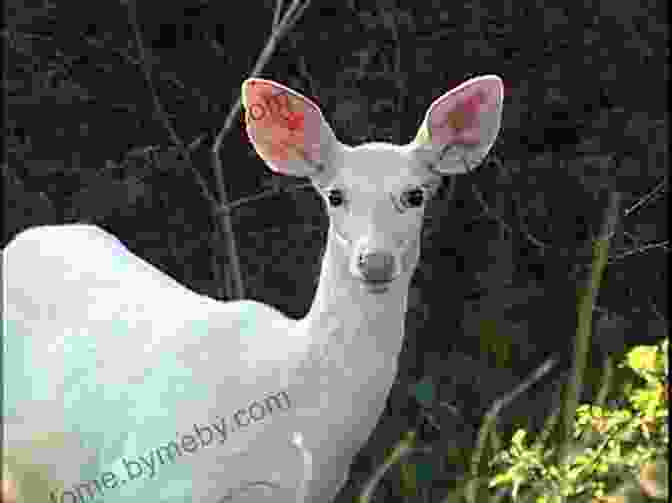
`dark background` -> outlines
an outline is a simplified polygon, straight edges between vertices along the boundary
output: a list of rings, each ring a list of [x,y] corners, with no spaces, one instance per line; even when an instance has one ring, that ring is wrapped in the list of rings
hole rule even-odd
[[[438,442],[444,452],[469,448],[484,409],[550,355],[564,362],[505,412],[504,427],[529,419],[538,427],[566,367],[576,326],[576,288],[585,277],[592,236],[597,232],[609,189],[623,192],[623,215],[598,300],[591,366],[596,371],[604,354],[621,355],[626,347],[653,342],[667,333],[667,245],[631,252],[667,240],[668,112],[668,31],[666,1],[635,2],[546,0],[531,2],[354,1],[313,3],[278,48],[261,75],[286,84],[318,102],[340,140],[351,145],[367,141],[409,142],[433,99],[467,79],[480,74],[500,74],[505,86],[502,130],[490,156],[476,174],[449,181],[427,210],[421,261],[411,287],[406,339],[398,379],[378,428],[354,464],[351,482],[338,501],[348,501],[404,432],[417,426],[427,442]],[[270,32],[274,3],[263,0],[138,2],[137,17],[149,54],[158,95],[179,137],[187,144],[200,137],[189,162],[177,155],[143,76],[126,6],[121,2],[10,2],[6,2],[7,98],[5,186],[6,200],[4,245],[20,230],[37,224],[91,221],[111,231],[136,253],[197,292],[221,298],[221,286],[212,273],[227,268],[224,242],[217,238],[213,216],[192,172],[198,171],[212,190],[215,180],[209,163],[212,144]],[[309,190],[290,188],[301,181],[271,175],[251,148],[239,119],[222,144],[223,173],[231,202],[269,189],[286,188],[285,192],[238,206],[232,214],[247,296],[273,305],[293,316],[303,316],[312,300],[327,223],[317,196]],[[399,484],[393,475],[383,481],[376,497],[394,502]],[[441,431],[427,425],[429,411],[439,402],[449,402],[455,411],[435,413]],[[416,382],[432,382],[437,392],[421,408]],[[435,469],[433,487],[460,465]],[[627,210],[658,186],[653,198],[635,210]],[[587,383],[586,399],[592,394],[596,377]]]

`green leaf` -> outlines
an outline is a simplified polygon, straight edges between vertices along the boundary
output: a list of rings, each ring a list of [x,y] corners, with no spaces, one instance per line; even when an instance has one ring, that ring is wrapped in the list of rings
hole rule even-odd
[[[489,487],[493,487],[499,485],[507,484],[512,482],[513,478],[512,472],[509,470],[508,472],[496,475],[489,483]]]

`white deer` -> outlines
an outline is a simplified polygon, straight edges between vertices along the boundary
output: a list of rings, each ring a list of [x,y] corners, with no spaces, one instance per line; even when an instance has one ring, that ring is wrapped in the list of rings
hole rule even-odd
[[[332,501],[346,481],[350,463],[376,426],[394,380],[403,337],[409,282],[418,260],[424,207],[443,175],[463,173],[479,164],[493,144],[500,128],[504,86],[497,75],[470,79],[434,101],[414,141],[404,146],[373,142],[351,148],[338,141],[316,104],[294,91],[270,80],[248,79],[242,87],[247,132],[256,151],[274,173],[310,178],[326,203],[330,224],[317,292],[306,317],[294,321],[268,305],[249,300],[222,302],[194,293],[127,250],[116,238],[94,225],[39,226],[20,233],[4,250],[5,295],[3,396],[5,498],[30,503],[146,502],[150,503],[221,502],[323,503]]]

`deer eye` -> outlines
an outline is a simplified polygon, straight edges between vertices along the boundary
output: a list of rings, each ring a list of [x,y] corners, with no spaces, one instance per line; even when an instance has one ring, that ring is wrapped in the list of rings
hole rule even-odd
[[[419,188],[415,188],[404,191],[402,194],[401,200],[402,204],[406,207],[418,207],[422,205],[424,201],[424,191]]]
[[[344,202],[344,196],[342,190],[338,189],[330,189],[327,194],[327,196],[330,206],[335,207],[341,206]]]

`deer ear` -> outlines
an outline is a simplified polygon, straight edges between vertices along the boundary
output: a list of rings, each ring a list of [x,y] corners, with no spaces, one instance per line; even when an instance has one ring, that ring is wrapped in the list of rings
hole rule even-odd
[[[494,143],[500,128],[503,98],[503,83],[499,77],[491,75],[472,78],[443,95],[432,103],[412,145],[417,155],[424,160],[435,173],[442,175],[464,173],[469,169],[475,168],[484,158]]]
[[[332,130],[324,118],[318,106],[297,92],[270,80],[253,78],[245,80],[242,86],[242,101],[245,112],[245,121],[247,134],[255,150],[273,172],[286,175],[314,177],[321,174],[327,167],[333,151],[338,143]]]

